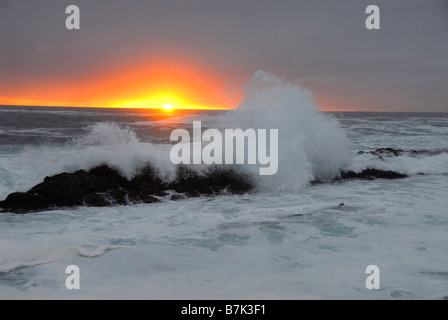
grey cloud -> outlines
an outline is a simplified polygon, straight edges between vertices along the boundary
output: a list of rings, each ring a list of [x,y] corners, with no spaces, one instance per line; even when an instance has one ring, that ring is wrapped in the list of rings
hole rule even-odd
[[[388,0],[374,1],[381,8],[381,30],[369,31],[363,26],[366,18],[365,9],[372,2],[363,0],[316,1],[214,0],[164,1],[78,0],[74,1],[58,0],[0,0],[0,96],[1,86],[23,78],[48,79],[64,76],[76,77],[99,71],[111,64],[159,53],[175,52],[219,67],[230,75],[249,78],[258,68],[275,73],[290,80],[300,78],[319,97],[328,93],[341,103],[360,97],[351,104],[374,109],[393,110],[448,111],[448,70],[448,6],[446,1]],[[81,9],[81,30],[72,32],[65,29],[65,6],[76,3]]]

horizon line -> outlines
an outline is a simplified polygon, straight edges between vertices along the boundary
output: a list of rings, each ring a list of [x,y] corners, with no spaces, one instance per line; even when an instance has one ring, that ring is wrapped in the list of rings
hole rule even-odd
[[[158,110],[162,112],[167,113],[163,108],[148,107],[131,107],[95,106],[56,106],[34,105],[0,105],[0,107],[24,107],[55,108],[67,108],[90,109],[110,109],[133,110]],[[448,111],[395,111],[373,110],[335,110],[322,108],[318,110],[322,112],[327,112],[366,113],[424,113],[448,113]],[[231,108],[197,108],[191,107],[189,108],[176,108],[170,111],[232,111],[236,111],[238,108],[229,109]]]

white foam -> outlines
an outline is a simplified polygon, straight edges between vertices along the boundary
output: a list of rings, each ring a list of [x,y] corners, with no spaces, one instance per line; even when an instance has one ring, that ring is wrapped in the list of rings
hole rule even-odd
[[[101,122],[102,123],[97,123],[91,126],[90,131],[85,135],[79,138],[74,140],[75,144],[78,146],[95,146],[114,145],[137,144],[140,142],[135,133],[131,129],[127,127],[123,127],[115,123]]]
[[[335,119],[320,112],[313,100],[311,92],[303,88],[300,83],[288,83],[283,81],[275,76],[259,70],[253,77],[251,84],[247,89],[247,95],[237,112],[231,114],[232,120],[227,122],[239,126],[254,128],[279,129],[279,170],[275,176],[256,177],[260,190],[298,190],[304,187],[312,179],[328,180],[334,177],[351,162],[350,146],[344,131]]]
[[[6,273],[19,269],[24,268],[28,268],[37,266],[51,263],[53,261],[49,259],[47,260],[42,260],[22,261],[2,261],[0,264],[0,272],[5,273]]]
[[[77,246],[75,249],[80,257],[84,257],[91,258],[102,256],[104,254],[108,251],[114,250],[124,247],[122,246],[112,246],[108,245],[110,246],[95,246],[85,247]]]
[[[350,169],[356,172],[359,172],[365,169],[369,168],[383,170],[388,170],[411,175],[422,173],[427,174],[448,174],[448,153],[441,153],[441,154],[426,156],[427,155],[417,156],[408,156],[404,155],[397,157],[385,157],[382,159],[366,154],[353,158],[355,159]]]
[[[102,164],[107,164],[118,169],[125,176],[130,179],[143,167],[149,163],[157,168],[162,178],[170,180],[174,177],[175,167],[171,163],[169,157],[170,144],[154,144],[146,142],[140,142],[133,131],[128,128],[123,128],[113,123],[99,123],[92,126],[91,130],[84,136],[65,146],[26,146],[20,154],[2,159],[0,171],[3,177],[0,190],[4,198],[8,193],[16,191],[26,191],[43,180],[43,178],[64,172],[72,172],[82,169],[87,170]]]
[[[74,298],[205,299],[258,299],[265,298],[290,299],[313,298],[378,299],[422,298],[426,297],[443,298],[448,290],[446,279],[446,241],[440,241],[446,237],[447,218],[444,210],[446,188],[434,189],[434,179],[423,177],[422,184],[410,184],[404,181],[332,184],[318,186],[299,193],[276,193],[189,199],[184,201],[126,207],[100,208],[86,208],[24,216],[0,215],[0,239],[9,239],[2,242],[0,259],[3,263],[18,262],[14,267],[38,260],[53,262],[28,270],[8,275],[7,283],[0,282],[0,297],[5,298]],[[81,289],[75,294],[65,289],[65,267],[72,264],[79,266],[81,273]],[[365,289],[366,265],[377,264],[381,271],[381,290],[369,290]],[[101,253],[106,246],[115,246],[118,242],[123,247],[92,259],[85,258]],[[78,253],[78,247],[85,249],[83,256]],[[336,207],[342,200],[346,206]]]

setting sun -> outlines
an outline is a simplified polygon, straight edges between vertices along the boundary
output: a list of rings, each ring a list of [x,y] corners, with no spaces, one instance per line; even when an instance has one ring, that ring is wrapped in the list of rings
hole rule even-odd
[[[162,106],[163,110],[173,110],[174,108],[175,107],[171,104],[165,104]]]

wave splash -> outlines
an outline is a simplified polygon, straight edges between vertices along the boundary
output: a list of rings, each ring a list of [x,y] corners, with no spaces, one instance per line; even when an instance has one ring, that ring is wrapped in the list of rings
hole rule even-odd
[[[126,127],[121,127],[118,123],[100,122],[92,126],[89,132],[85,135],[79,138],[73,140],[74,144],[81,147],[86,146],[116,145],[136,144],[140,143],[140,140],[134,132],[130,128]]]
[[[279,170],[275,176],[254,176],[260,189],[274,191],[292,191],[300,189],[313,180],[330,181],[339,175],[340,171],[345,169],[352,161],[349,142],[344,130],[340,127],[338,121],[327,114],[321,113],[313,100],[311,92],[303,87],[299,81],[292,83],[285,82],[276,76],[259,70],[254,75],[250,84],[246,90],[246,98],[235,113],[230,116],[234,125],[252,128],[274,128],[279,130]]]

